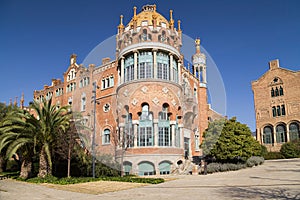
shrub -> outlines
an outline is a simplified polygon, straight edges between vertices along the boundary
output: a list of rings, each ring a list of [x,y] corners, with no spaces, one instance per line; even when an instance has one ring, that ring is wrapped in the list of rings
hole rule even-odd
[[[246,162],[246,165],[247,167],[251,167],[255,166],[260,165],[264,162],[264,158],[263,157],[254,156],[250,157]]]
[[[227,163],[211,163],[207,165],[207,173],[223,172],[228,171],[235,171],[246,167],[246,165],[245,164],[237,163],[239,164]]]
[[[265,160],[278,159],[284,159],[285,157],[280,153],[282,152],[268,152],[264,157]]]
[[[128,176],[122,177],[101,177],[97,178],[87,177],[79,177],[73,178],[75,177],[65,178],[59,178],[52,176],[48,176],[44,178],[34,177],[36,178],[31,178],[26,180],[27,182],[36,183],[47,183],[63,185],[89,182],[98,181],[115,181],[124,182],[141,183],[156,184],[163,183],[165,179],[159,178],[144,178]],[[23,179],[18,178],[16,179],[21,180],[25,181]]]
[[[300,140],[293,140],[295,141],[285,143],[282,145],[280,151],[282,155],[286,158],[295,158],[300,157]]]

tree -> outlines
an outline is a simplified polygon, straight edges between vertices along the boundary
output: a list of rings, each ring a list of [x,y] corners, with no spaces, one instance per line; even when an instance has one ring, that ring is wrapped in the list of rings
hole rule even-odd
[[[68,130],[65,132],[60,131],[57,136],[57,138],[56,143],[54,148],[54,152],[59,155],[62,159],[67,160],[67,177],[71,177],[71,161],[74,156],[74,154],[80,154],[79,150],[80,151],[84,151],[85,150],[83,144],[87,143],[86,142],[85,137],[81,132],[90,129],[84,125],[84,121],[80,113],[74,113],[73,111],[72,119],[70,120],[70,124]]]
[[[69,127],[70,119],[70,114],[68,111],[68,107],[62,107],[58,108],[54,105],[52,105],[52,98],[48,101],[43,100],[42,104],[35,101],[31,104],[31,108],[32,108],[35,114],[36,120],[32,123],[36,125],[35,130],[37,135],[36,139],[40,148],[39,153],[39,170],[38,177],[44,177],[48,175],[52,175],[52,158],[51,160],[52,153],[52,149],[55,144],[56,138],[59,133],[65,133]]]
[[[14,108],[14,110],[10,111],[4,119],[3,119],[0,130],[2,133],[0,137],[0,151],[5,149],[6,155],[6,159],[11,159],[14,155],[18,154],[19,161],[21,162],[21,168],[20,177],[25,179],[31,176],[32,168],[32,158],[34,154],[36,145],[36,134],[33,130],[33,124],[28,123],[28,121],[31,121],[33,117],[31,114],[26,111],[18,108]]]
[[[296,158],[300,157],[300,140],[298,139],[299,140],[294,140],[290,142],[284,143],[281,147],[280,151],[282,155],[286,158]]]
[[[237,159],[242,159],[243,161],[247,160],[250,156],[259,156],[261,153],[261,146],[258,141],[253,138],[250,129],[246,125],[241,123],[237,121],[235,117],[234,117],[229,120],[218,120],[211,123],[209,127],[204,134],[204,141],[200,147],[204,147],[204,152],[208,155],[215,157],[217,160],[222,161],[231,162]],[[214,141],[218,135],[219,136],[218,140],[213,145],[211,142],[212,138]],[[223,128],[220,124],[224,123]],[[221,126],[222,128],[221,133],[220,130]],[[208,141],[205,141],[207,137]]]

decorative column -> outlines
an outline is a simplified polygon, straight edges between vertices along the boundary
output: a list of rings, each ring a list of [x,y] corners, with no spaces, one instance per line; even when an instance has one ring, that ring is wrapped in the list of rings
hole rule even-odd
[[[174,81],[173,66],[173,56],[170,52],[169,57],[170,55],[170,65],[169,63],[170,68],[169,73],[170,71],[170,81]]]
[[[203,66],[202,70],[203,69],[202,75],[203,79],[203,83],[207,84],[205,83],[207,83],[206,72],[206,66]]]
[[[154,74],[153,72],[154,75],[154,79],[157,79],[157,49],[152,49],[153,55],[153,66]]]
[[[120,130],[119,135],[120,133],[120,139],[121,143],[119,143],[119,147],[121,147],[122,149],[123,142],[124,128],[124,124],[120,125],[118,126],[120,126]]]
[[[137,71],[138,73],[138,51],[134,51],[134,80],[137,80],[138,79],[138,75],[137,77],[138,74]]]
[[[172,137],[171,145],[172,147],[176,147],[175,141],[176,141],[175,135],[176,136],[175,132],[176,132],[175,128],[175,124],[171,124],[171,132],[172,134],[171,139]]]
[[[178,84],[181,84],[181,64],[179,60],[178,61]]]
[[[276,131],[276,127],[273,127],[273,134],[274,142],[273,140],[274,145],[277,144]]]
[[[286,129],[286,135],[287,141],[285,142],[290,142],[289,130],[287,126]]]
[[[124,82],[124,57],[121,57],[121,80],[120,78],[121,82],[120,84],[123,84]]]
[[[134,124],[134,147],[137,147],[137,140],[138,136],[137,138],[138,134],[138,125],[136,124]]]
[[[154,119],[154,147],[158,147],[158,119]]]

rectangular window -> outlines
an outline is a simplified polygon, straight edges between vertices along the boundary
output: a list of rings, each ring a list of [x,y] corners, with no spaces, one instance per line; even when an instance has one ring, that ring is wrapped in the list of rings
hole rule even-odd
[[[274,106],[273,105],[272,110],[273,117],[276,117],[277,116],[276,113],[277,115],[276,111],[276,107]]]
[[[114,77],[112,76],[110,76],[110,85],[111,87],[114,86]]]
[[[281,114],[284,116],[286,114],[285,109],[285,105],[282,105],[281,108]]]

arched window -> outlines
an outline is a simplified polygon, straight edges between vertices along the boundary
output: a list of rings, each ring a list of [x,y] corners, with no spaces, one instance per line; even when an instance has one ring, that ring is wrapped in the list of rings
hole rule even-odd
[[[276,137],[277,143],[285,143],[287,140],[286,134],[286,130],[285,125],[281,124],[279,125],[277,125],[276,130]]]
[[[281,107],[279,106],[277,106],[277,116],[281,116]]]
[[[158,138],[158,145],[161,146],[171,146],[172,140],[171,135],[171,131],[169,117],[168,113],[169,107],[169,105],[168,104],[164,104],[162,108],[162,110],[159,114],[158,131],[159,129]]]
[[[272,110],[273,117],[276,117],[277,116],[276,107],[274,106],[273,105]]]
[[[139,175],[141,176],[154,175],[155,175],[155,169],[153,164],[149,162],[145,162],[147,161],[143,162],[142,162],[138,164]]]
[[[274,97],[275,96],[275,92],[273,88],[271,90],[271,97]]]
[[[270,126],[266,126],[265,128],[264,126],[263,133],[263,143],[266,144],[272,144],[273,142],[273,134],[272,127]]]
[[[124,171],[125,175],[129,175],[131,173],[132,167],[132,163],[125,161],[123,164]]]
[[[296,140],[300,138],[300,136],[299,125],[296,123],[294,122],[290,124],[289,127],[289,135],[290,141]]]
[[[129,112],[127,107],[126,112],[125,126],[124,135],[125,143],[126,147],[133,147],[134,145],[134,133],[132,121],[132,114],[130,113]]]
[[[153,124],[152,119],[153,117],[151,112],[149,112],[149,105],[147,104],[143,104],[142,107],[142,111],[140,115],[139,128],[138,136],[137,140],[138,146],[153,146],[154,142],[153,128]]]
[[[275,92],[275,96],[279,96],[279,92],[278,87],[276,87]]]
[[[282,96],[284,95],[282,86],[280,86],[279,91],[279,95]]]
[[[284,116],[286,113],[285,109],[285,105],[281,105],[281,114]]]
[[[102,144],[110,144],[110,130],[109,129],[106,129],[103,131]]]
[[[171,163],[167,161],[164,161],[160,163],[159,166],[160,175],[169,174],[170,174],[171,168]]]

